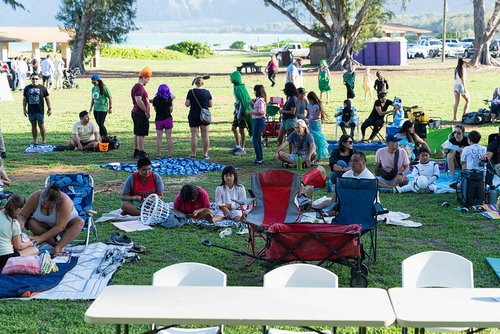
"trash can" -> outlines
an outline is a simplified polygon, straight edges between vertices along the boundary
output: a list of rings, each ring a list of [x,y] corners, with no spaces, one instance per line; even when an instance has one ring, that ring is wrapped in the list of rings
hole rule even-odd
[[[278,52],[278,56],[277,57],[279,61],[279,66],[289,66],[293,61],[293,56],[291,52],[287,50],[283,51]]]

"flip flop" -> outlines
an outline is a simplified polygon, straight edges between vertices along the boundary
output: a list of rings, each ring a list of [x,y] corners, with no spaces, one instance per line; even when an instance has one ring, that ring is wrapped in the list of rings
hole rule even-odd
[[[137,253],[145,253],[146,251],[146,247],[142,246],[143,245],[134,244],[129,250],[130,252]]]
[[[283,162],[282,165],[283,168],[290,168],[290,164],[287,162]]]

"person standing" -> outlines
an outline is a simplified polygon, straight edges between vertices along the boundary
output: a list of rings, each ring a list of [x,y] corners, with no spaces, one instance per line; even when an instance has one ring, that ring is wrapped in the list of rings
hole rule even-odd
[[[63,68],[63,64],[62,60],[59,56],[55,56],[54,65],[54,74],[53,72],[55,90],[62,89]]]
[[[171,158],[173,153],[172,131],[173,127],[173,120],[172,116],[173,108],[173,99],[174,97],[170,90],[169,86],[165,84],[161,84],[158,88],[157,92],[152,101],[152,103],[156,113],[155,122],[157,136],[156,137],[156,149],[157,159],[161,159],[161,152],[163,131],[165,132],[167,147],[167,158]]]
[[[144,88],[147,84],[152,76],[152,73],[148,67],[144,67],[139,73],[139,78],[137,83],[133,87],[131,91],[131,96],[133,104],[131,115],[134,127],[134,151],[133,158],[147,158],[148,156],[144,149],[144,137],[149,135],[150,104],[147,91]]]
[[[377,71],[376,74],[377,79],[375,81],[374,86],[373,86],[377,93],[377,95],[381,93],[387,93],[389,86],[388,82],[382,75],[380,71]]]
[[[112,114],[112,98],[108,88],[103,82],[99,75],[95,74],[91,76],[91,82],[93,86],[92,91],[91,106],[90,104],[89,112],[92,112],[92,108],[94,110],[93,114],[96,122],[99,128],[99,133],[101,137],[107,136],[107,130],[104,124],[107,114]]]
[[[52,83],[53,63],[51,59],[51,55],[47,55],[47,57],[40,63],[42,77],[43,81],[43,84],[49,91],[52,87]]]
[[[247,115],[247,110],[251,110],[249,103],[251,99],[245,85],[242,81],[241,73],[235,70],[230,76],[230,80],[233,85],[233,91],[235,99],[234,103],[235,107],[234,116],[231,129],[233,133],[235,141],[235,147],[230,152],[236,155],[245,155],[245,150],[246,138],[245,129],[248,128],[251,135],[252,123],[251,115]]]
[[[48,91],[43,85],[39,84],[39,76],[36,72],[31,75],[32,83],[24,88],[23,95],[23,112],[25,117],[27,116],[31,124],[32,130],[33,144],[38,144],[37,137],[38,137],[37,126],[38,125],[42,139],[42,144],[46,144],[46,131],[44,125],[44,99],[47,105],[47,116],[51,117],[52,111],[51,104]]]
[[[190,108],[188,117],[188,121],[191,132],[191,138],[190,142],[191,150],[191,155],[187,158],[191,159],[195,159],[197,150],[199,130],[201,129],[204,159],[208,160],[210,158],[208,154],[210,144],[209,135],[209,128],[210,124],[205,123],[201,121],[201,108],[207,109],[212,107],[213,103],[211,94],[208,90],[203,88],[204,80],[210,78],[209,76],[201,77],[203,76],[197,76],[191,83],[197,87],[188,91],[185,103],[185,106]]]
[[[347,99],[353,99],[355,96],[354,90],[355,84],[356,75],[355,70],[355,66],[353,62],[349,60],[347,60],[344,65],[344,67],[343,82],[346,87],[347,93]]]
[[[26,84],[27,74],[29,70],[28,65],[26,61],[26,58],[21,56],[20,58],[19,56],[18,67],[19,87],[23,91],[26,86]]]
[[[11,65],[12,83],[12,91],[16,91],[17,86],[19,77],[19,71],[18,73],[19,68],[18,57],[16,57],[11,61]]]
[[[323,93],[326,93],[326,103],[329,103],[330,93],[331,89],[330,82],[330,72],[327,61],[325,60],[321,60],[320,62],[320,66],[318,72],[318,85],[320,92],[320,100],[323,100]]]
[[[370,103],[373,99],[373,89],[374,91],[373,85],[374,87],[373,77],[370,72],[370,68],[366,68],[365,75],[364,73],[363,80],[363,88],[365,96],[364,101],[367,101],[368,95],[370,96]]]
[[[466,72],[465,68],[470,65],[464,61],[463,58],[459,58],[457,65],[454,71],[454,79],[455,77],[454,86],[454,101],[455,99],[453,110],[453,121],[457,121],[457,113],[458,107],[460,100],[461,95],[465,102],[463,109],[463,113],[462,115],[466,114],[469,105],[470,97],[466,87]]]
[[[289,83],[293,83],[296,88],[302,87],[302,83],[301,76],[299,71],[302,66],[303,60],[302,58],[297,58],[296,61],[291,63],[288,67],[286,71],[285,84]]]
[[[259,165],[263,163],[263,156],[261,136],[266,123],[266,106],[267,98],[266,93],[263,85],[254,85],[254,91],[256,98],[255,102],[253,104],[253,110],[247,110],[246,113],[251,115],[253,124],[252,129],[252,142],[254,150],[256,157],[254,164],[259,164]]]
[[[268,78],[271,82],[271,87],[274,87],[276,82],[275,81],[276,76],[278,72],[279,66],[279,64],[275,54],[273,54],[272,53],[271,58],[266,67],[266,70],[268,74]]]

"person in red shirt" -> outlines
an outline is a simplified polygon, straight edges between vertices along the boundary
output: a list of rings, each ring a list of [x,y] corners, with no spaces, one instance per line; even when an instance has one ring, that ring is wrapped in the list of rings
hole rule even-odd
[[[213,212],[210,208],[210,202],[208,193],[203,188],[188,184],[183,186],[179,194],[175,197],[174,204],[173,212],[184,214],[194,219],[202,220],[206,220],[210,223],[213,223]]]
[[[121,208],[124,214],[128,214],[134,216],[140,216],[141,213],[140,208],[144,200],[150,195],[154,193],[163,199],[164,185],[162,180],[159,175],[151,171],[151,161],[147,158],[140,158],[137,163],[137,167],[138,171],[129,176],[122,189],[122,193],[121,198],[123,202]]]
[[[144,89],[152,75],[150,68],[146,67],[139,73],[139,80],[133,87],[131,91],[131,96],[133,104],[132,113],[131,112],[134,126],[134,158],[139,158],[148,157],[148,154],[144,150],[144,137],[149,135],[150,104],[148,96],[148,92]]]

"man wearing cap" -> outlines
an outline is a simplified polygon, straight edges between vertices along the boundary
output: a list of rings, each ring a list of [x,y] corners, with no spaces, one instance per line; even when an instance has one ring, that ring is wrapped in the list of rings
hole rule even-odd
[[[93,111],[94,118],[99,128],[100,137],[107,136],[107,130],[104,124],[107,114],[112,114],[112,98],[108,88],[103,82],[99,75],[95,74],[91,76],[92,89],[92,93],[91,104],[89,109],[89,113]]]
[[[277,149],[274,155],[275,159],[283,161],[283,167],[288,168],[292,168],[296,167],[298,162],[302,161],[306,167],[310,167],[313,163],[316,156],[316,148],[313,136],[308,131],[307,126],[304,120],[296,120],[294,127],[295,131],[290,134]],[[292,153],[288,154],[283,151],[288,145],[292,145]]]
[[[94,146],[99,139],[99,134],[97,126],[94,123],[90,122],[89,114],[86,110],[79,113],[80,121],[73,124],[72,129],[73,137],[69,143],[69,147],[74,150],[93,150]]]
[[[375,159],[376,161],[375,170],[375,174],[378,178],[379,187],[388,188],[393,188],[397,186],[402,186],[408,184],[408,179],[406,175],[409,170],[409,166],[410,162],[405,150],[399,147],[398,142],[402,139],[389,134],[386,138],[387,147],[377,150]]]
[[[149,67],[146,67],[140,71],[138,82],[133,87],[131,91],[131,96],[133,104],[132,116],[134,127],[134,158],[139,158],[148,157],[148,154],[144,150],[144,137],[149,134],[149,129],[150,107],[148,94],[144,87],[149,81],[152,75]]]

